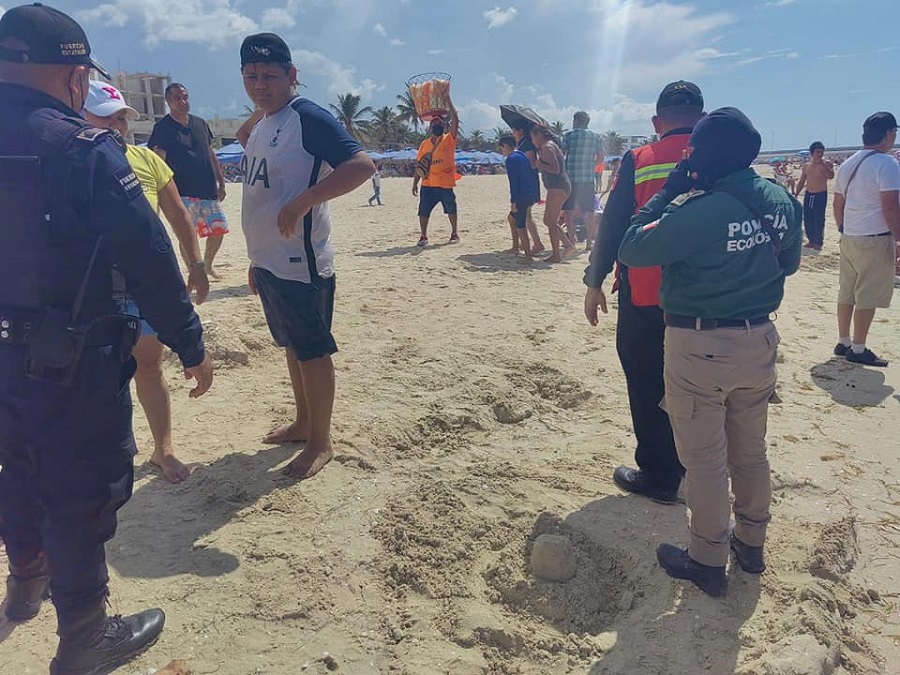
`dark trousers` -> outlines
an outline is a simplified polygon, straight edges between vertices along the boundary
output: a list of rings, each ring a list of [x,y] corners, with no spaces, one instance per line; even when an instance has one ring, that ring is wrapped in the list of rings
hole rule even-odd
[[[131,496],[133,481],[133,458],[132,410],[129,383],[135,368],[133,358],[124,363],[108,348],[86,348],[77,379],[69,388],[24,378],[25,347],[0,345],[0,498],[0,507],[7,553],[12,566],[26,565],[43,549],[51,568],[51,595],[56,607],[61,635],[86,612],[96,611],[107,595],[108,574],[103,546],[115,533],[117,523],[116,512]]]
[[[815,193],[806,192],[804,200],[804,210],[803,219],[805,232],[809,243],[815,246],[822,246],[824,242],[824,234],[826,218],[827,202],[827,192]]]
[[[684,472],[678,458],[669,417],[659,406],[665,395],[663,363],[665,327],[662,309],[656,306],[637,307],[632,304],[630,288],[626,280],[619,289],[619,296],[616,347],[626,378],[630,409],[637,443],[635,458],[638,467],[656,485],[662,489],[677,489]]]

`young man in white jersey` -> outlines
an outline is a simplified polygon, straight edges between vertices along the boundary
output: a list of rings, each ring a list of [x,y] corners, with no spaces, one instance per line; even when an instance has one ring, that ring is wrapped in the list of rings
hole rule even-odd
[[[270,330],[277,344],[285,348],[296,405],[296,419],[271,431],[263,440],[269,443],[305,442],[305,448],[285,467],[284,474],[301,479],[310,478],[333,458],[330,430],[335,387],[332,354],[338,350],[331,332],[335,287],[328,200],[352,191],[368,180],[376,170],[370,157],[329,112],[312,102],[295,95],[297,76],[287,44],[273,32],[247,36],[241,47],[241,71],[246,92],[258,108],[237,133],[244,148],[242,223],[250,259],[249,286],[260,297]]]

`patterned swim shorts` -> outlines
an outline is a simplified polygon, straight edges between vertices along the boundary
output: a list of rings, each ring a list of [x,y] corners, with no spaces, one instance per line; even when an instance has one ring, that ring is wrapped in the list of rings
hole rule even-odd
[[[182,200],[195,225],[199,239],[214,236],[221,236],[228,233],[228,225],[220,203],[213,199],[203,199],[181,196]]]

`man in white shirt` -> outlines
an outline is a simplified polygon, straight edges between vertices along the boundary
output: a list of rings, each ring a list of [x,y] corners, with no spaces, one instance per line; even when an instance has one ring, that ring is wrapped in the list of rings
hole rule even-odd
[[[841,165],[835,182],[834,215],[841,235],[840,250],[840,276],[838,300],[838,319],[839,339],[834,351],[835,355],[844,357],[851,362],[886,368],[888,363],[866,347],[866,339],[877,308],[889,308],[893,290],[895,255],[895,239],[900,239],[900,166],[889,153],[896,141],[898,123],[892,113],[878,112],[868,117],[863,126],[863,148]]]
[[[260,296],[270,331],[278,346],[284,347],[296,405],[296,420],[273,429],[263,440],[269,443],[306,442],[305,448],[284,468],[284,474],[301,479],[310,478],[333,458],[330,430],[335,388],[332,355],[338,350],[331,332],[335,287],[328,200],[352,191],[368,180],[376,168],[367,154],[331,114],[313,102],[294,95],[298,77],[287,44],[273,32],[247,36],[241,47],[241,71],[246,92],[258,108],[236,134],[245,149],[242,165],[243,181],[242,225],[251,262],[248,279],[251,290]]]

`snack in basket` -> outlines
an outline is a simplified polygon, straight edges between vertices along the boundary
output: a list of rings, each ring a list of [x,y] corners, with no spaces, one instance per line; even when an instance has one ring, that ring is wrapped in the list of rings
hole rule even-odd
[[[409,84],[409,91],[415,105],[417,112],[422,119],[429,119],[444,114],[449,110],[450,102],[450,79],[433,79],[422,82]]]

